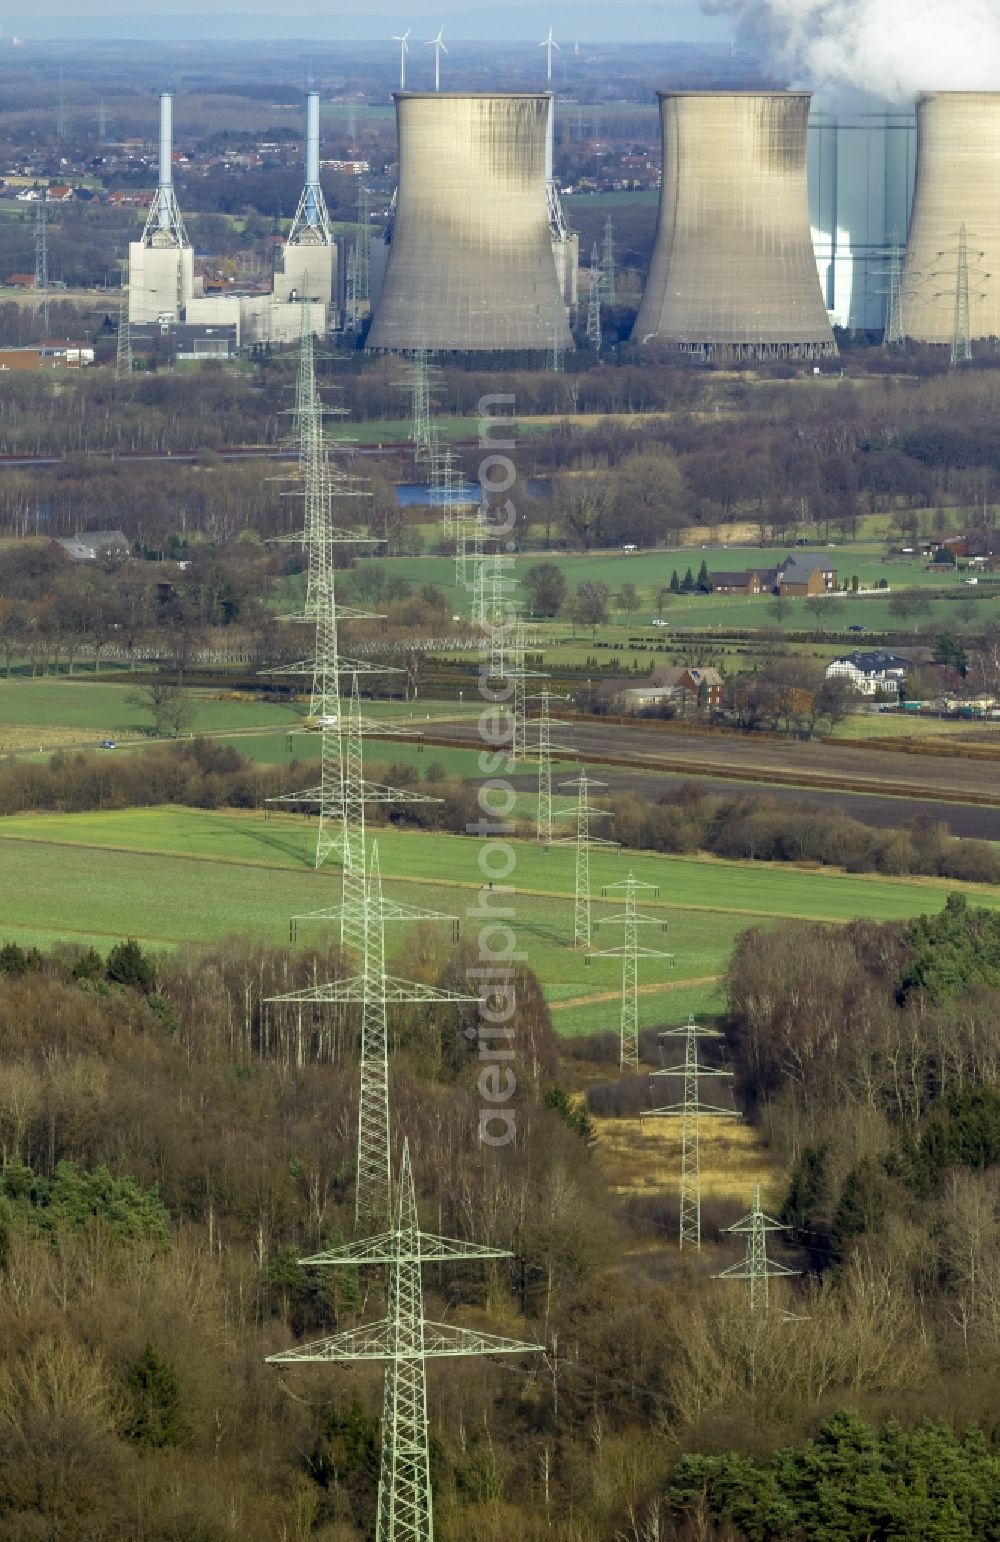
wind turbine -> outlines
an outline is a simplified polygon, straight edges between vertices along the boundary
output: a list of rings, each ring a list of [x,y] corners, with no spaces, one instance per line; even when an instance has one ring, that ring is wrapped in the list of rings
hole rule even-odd
[[[555,41],[551,24],[550,26],[547,38],[541,42],[540,46],[547,49],[547,80],[550,85],[553,77],[553,50],[560,51],[560,45]]]
[[[443,24],[436,38],[428,41],[425,45],[435,47],[435,91],[440,92],[440,63],[441,53],[449,53],[443,42]]]
[[[409,52],[408,39],[412,32],[412,26],[404,35],[393,35],[392,40],[400,43],[400,90],[405,92],[406,82],[406,58]]]

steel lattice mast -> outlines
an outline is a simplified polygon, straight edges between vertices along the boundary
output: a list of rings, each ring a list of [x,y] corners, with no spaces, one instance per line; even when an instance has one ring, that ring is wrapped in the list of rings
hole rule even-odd
[[[361,716],[358,676],[355,672],[347,720],[344,803],[345,849],[341,904],[291,916],[289,941],[297,941],[299,923],[339,924],[342,945],[361,953],[364,946],[366,819],[365,809],[368,802],[391,803],[428,803],[441,801],[431,795],[393,788],[366,780],[363,774],[363,741],[368,734],[388,730],[395,736],[405,730],[384,720],[368,721]],[[383,900],[383,919],[395,921],[438,920],[451,922],[454,940],[458,941],[459,925],[457,916],[398,901]]]
[[[684,1039],[685,1054],[683,1063],[654,1072],[650,1077],[683,1077],[683,1102],[642,1112],[641,1118],[672,1118],[681,1120],[682,1150],[680,1193],[679,1247],[682,1251],[686,1244],[700,1251],[701,1235],[700,1121],[704,1117],[741,1118],[738,1110],[701,1102],[700,1083],[703,1078],[732,1078],[732,1072],[702,1065],[699,1059],[699,1040],[723,1038],[718,1031],[696,1023],[692,1017],[686,1025],[660,1033],[659,1040],[678,1038]]]
[[[901,346],[903,340],[903,332],[901,306],[903,257],[898,232],[895,228],[892,233],[889,262],[887,312],[884,342],[886,348]]]
[[[609,848],[620,849],[620,843],[593,836],[591,832],[592,821],[601,818],[610,817],[606,811],[592,809],[589,799],[591,789],[602,789],[606,784],[590,779],[584,768],[577,779],[560,784],[560,791],[574,789],[577,793],[576,809],[564,811],[566,817],[576,813],[576,835],[552,843],[554,844],[575,844],[574,947],[589,950],[591,943],[590,853],[592,848]],[[565,817],[561,811],[555,817]]]
[[[801,1271],[789,1268],[769,1258],[767,1250],[767,1234],[790,1229],[763,1212],[761,1201],[761,1185],[755,1184],[752,1209],[746,1216],[726,1229],[729,1233],[747,1236],[747,1250],[745,1259],[723,1271],[716,1278],[740,1278],[748,1281],[750,1310],[754,1313],[759,1307],[767,1311],[769,1294],[768,1287],[770,1278],[795,1276]]]
[[[33,307],[34,317],[41,317],[46,338],[49,330],[49,285],[48,262],[47,205],[47,187],[41,190],[36,215],[35,244],[35,277]]]
[[[596,354],[600,354],[603,342],[602,325],[602,282],[600,249],[595,241],[592,248],[590,271],[590,284],[588,306],[587,331],[586,332],[588,344]]]
[[[116,383],[120,384],[131,381],[133,369],[130,326],[128,316],[128,298],[124,290],[119,304],[116,331],[116,351],[115,374]]]
[[[538,760],[538,808],[536,824],[536,838],[540,843],[551,844],[553,837],[552,788],[552,758],[553,748],[558,748],[560,753],[575,754],[575,751],[563,746],[553,746],[551,734],[551,708],[552,694],[546,686],[531,699],[541,703],[538,718],[526,724],[526,731],[534,723],[537,729],[537,742],[532,750]]]
[[[364,949],[359,973],[297,991],[266,998],[270,1004],[305,1006],[362,1005],[361,1083],[356,1208],[359,1223],[376,1216],[384,1222],[389,1212],[385,1178],[391,1167],[389,1140],[387,1006],[409,1003],[461,1005],[480,1002],[481,994],[448,990],[388,975],[384,963],[384,909],[377,844],[372,849],[371,871],[366,880],[366,896],[364,916]]]
[[[639,942],[640,927],[657,926],[661,931],[666,932],[666,923],[659,918],[640,915],[637,910],[637,896],[641,890],[658,899],[658,886],[638,882],[630,871],[625,881],[602,888],[603,898],[620,891],[624,897],[624,914],[601,918],[597,926],[623,926],[624,934],[622,946],[588,956],[588,965],[591,957],[620,957],[622,961],[622,985],[620,1047],[620,1069],[639,1069],[639,1027],[638,964],[640,959],[664,959],[673,964],[673,955],[663,951],[642,947]]]
[[[422,1269],[425,1264],[509,1259],[510,1253],[429,1234],[420,1230],[408,1141],[404,1142],[393,1229],[384,1234],[301,1260],[303,1266],[334,1267],[389,1266],[389,1311],[385,1319],[269,1357],[268,1364],[284,1365],[386,1362],[386,1372],[376,1533],[376,1542],[433,1542],[433,1506],[430,1473],[426,1367],[428,1359],[542,1353],[544,1346],[493,1336],[426,1319],[424,1307]]]
[[[968,244],[967,229],[964,224],[960,227],[957,263],[953,334],[951,353],[951,366],[971,361],[972,355]]]
[[[601,268],[602,297],[605,305],[614,306],[617,302],[617,294],[614,229],[612,219],[609,214],[604,229]]]

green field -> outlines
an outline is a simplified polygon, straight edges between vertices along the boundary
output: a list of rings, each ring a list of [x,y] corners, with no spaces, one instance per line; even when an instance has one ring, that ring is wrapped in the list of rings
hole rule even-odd
[[[647,626],[655,615],[662,615],[673,629],[730,626],[742,629],[825,630],[838,634],[854,624],[876,631],[913,629],[932,619],[960,627],[966,607],[974,606],[979,617],[1000,606],[1000,585],[980,585],[976,590],[966,588],[961,578],[929,573],[921,559],[885,558],[883,547],[873,541],[838,547],[828,553],[841,581],[857,576],[860,583],[874,588],[882,579],[893,589],[951,590],[956,597],[931,599],[929,614],[906,622],[889,613],[890,593],[829,598],[820,609],[803,599],[789,600],[780,621],[773,613],[771,600],[765,596],[749,599],[733,595],[668,595],[657,605],[657,589],[668,584],[675,569],[681,579],[689,566],[696,577],[703,559],[710,572],[776,565],[789,548],[722,547],[714,546],[591,554],[524,552],[518,557],[517,572],[522,575],[537,562],[554,562],[562,571],[572,592],[582,581],[606,584],[612,597],[608,611],[621,630]],[[456,589],[453,559],[430,555],[423,557],[372,558],[390,575],[405,578],[416,586],[433,582],[452,596],[456,612],[470,612],[472,593]],[[643,604],[628,621],[613,599],[627,582],[634,583]]]
[[[0,935],[42,945],[69,938],[104,948],[122,936],[135,934],[152,947],[191,946],[239,933],[286,940],[288,916],[338,902],[338,869],[310,870],[315,828],[310,820],[164,808],[92,814],[16,816],[0,822],[0,882],[5,899]],[[749,925],[799,917],[842,923],[859,916],[895,920],[939,908],[956,885],[920,880],[893,880],[759,864],[673,858],[629,852],[593,854],[592,893],[625,877],[629,870],[661,891],[643,906],[667,922],[667,935],[651,932],[652,946],[668,948],[677,956],[673,968],[657,962],[644,967],[642,979],[654,989],[641,995],[643,1024],[653,1025],[720,1004],[718,983],[736,935]],[[568,945],[572,930],[573,852],[571,846],[542,850],[529,842],[516,842],[515,923],[519,943],[546,988],[559,1032],[569,1035],[615,1026],[620,962],[597,958],[588,965]],[[377,831],[386,891],[463,917],[479,886],[478,843],[464,837]],[[619,928],[596,932],[597,947],[616,945]],[[979,902],[1000,907],[1000,893],[972,888]],[[594,898],[594,916],[621,906]]]

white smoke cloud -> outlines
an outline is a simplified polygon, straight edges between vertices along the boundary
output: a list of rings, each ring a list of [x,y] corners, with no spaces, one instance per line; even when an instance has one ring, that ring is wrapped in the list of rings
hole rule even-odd
[[[772,61],[787,71],[794,84],[819,88],[850,85],[889,99],[904,99],[922,90],[1000,90],[1000,0],[702,0],[707,11],[735,16],[739,37],[756,49],[765,46]]]

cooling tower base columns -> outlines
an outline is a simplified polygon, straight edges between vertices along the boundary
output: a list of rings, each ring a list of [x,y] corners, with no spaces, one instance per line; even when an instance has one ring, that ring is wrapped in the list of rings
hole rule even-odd
[[[812,362],[839,357],[835,341],[805,344],[740,344],[690,343],[660,337],[657,341],[673,346],[679,351],[704,362],[741,364],[786,361]]]
[[[811,238],[806,173],[809,96],[804,93],[694,93],[660,93],[664,169],[657,232],[650,272],[633,333],[635,341],[669,340],[701,357],[742,359],[835,357],[837,351],[819,282]]]

